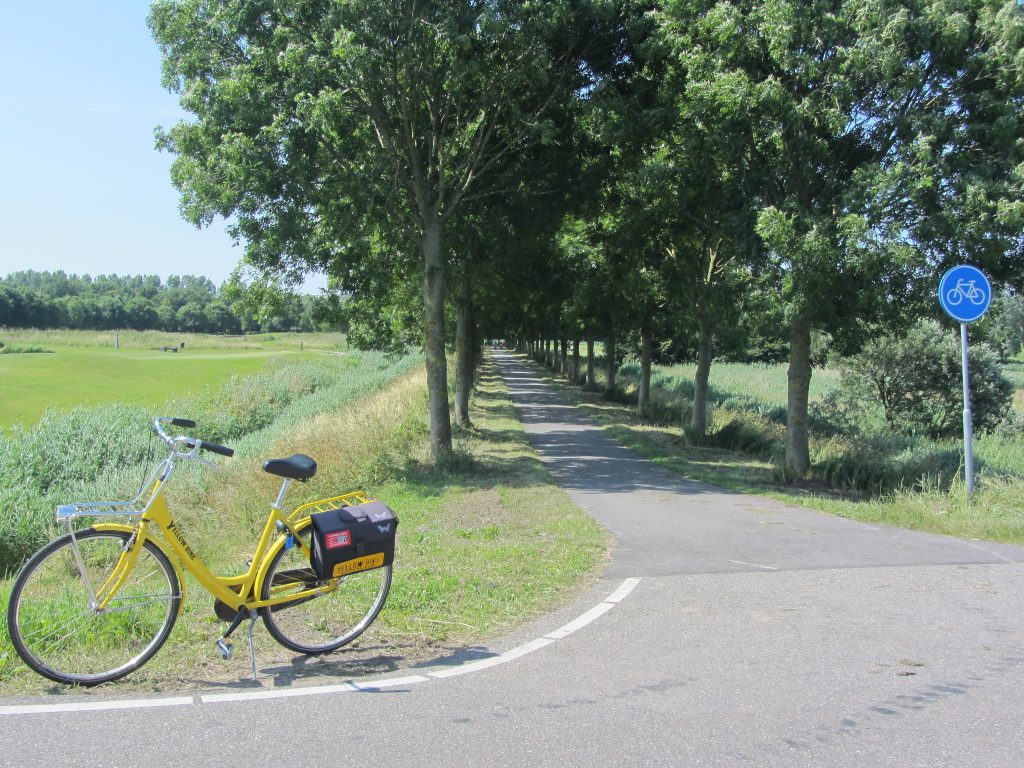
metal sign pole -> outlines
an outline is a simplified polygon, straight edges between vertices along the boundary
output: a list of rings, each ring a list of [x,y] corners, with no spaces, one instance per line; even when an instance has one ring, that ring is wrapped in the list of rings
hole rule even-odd
[[[965,468],[966,490],[969,496],[973,494],[975,485],[973,453],[973,432],[969,375],[968,338],[967,323],[961,323],[961,336],[964,402],[963,419],[964,442],[965,452]]]

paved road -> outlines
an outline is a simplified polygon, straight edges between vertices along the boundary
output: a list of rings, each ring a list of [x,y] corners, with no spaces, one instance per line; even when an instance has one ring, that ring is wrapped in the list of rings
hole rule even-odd
[[[374,691],[210,704],[188,694],[182,707],[0,716],[0,764],[24,766],[71,763],[82,766],[191,765],[207,760],[222,766],[350,764],[401,766],[929,766],[1011,766],[1021,764],[1024,726],[1024,549],[863,525],[681,479],[654,466],[613,442],[539,381],[512,354],[497,354],[528,433],[555,476],[579,505],[607,525],[617,540],[612,562],[597,587],[560,611],[499,642],[423,668],[398,670],[397,684]],[[444,676],[451,663],[483,658],[476,673]],[[556,631],[579,615],[600,616],[571,634]],[[603,602],[624,583],[637,586],[617,604]]]

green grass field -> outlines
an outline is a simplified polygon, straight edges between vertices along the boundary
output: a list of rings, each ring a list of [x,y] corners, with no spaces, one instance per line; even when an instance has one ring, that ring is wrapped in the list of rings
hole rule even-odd
[[[788,384],[787,364],[754,364],[719,362],[713,364],[710,385],[713,392],[723,396],[745,397],[764,402],[779,404],[786,404]],[[834,368],[814,368],[810,388],[810,400],[819,400],[840,381],[840,372]],[[695,375],[696,365],[677,365],[673,366],[655,366],[652,372],[665,380],[685,381],[691,383]]]
[[[116,350],[113,332],[69,331],[4,331],[0,338],[10,348],[43,348],[46,353],[0,354],[0,428],[35,424],[48,408],[59,409],[119,402],[150,407],[219,384],[235,376],[246,376],[266,366],[271,359],[283,356],[296,359],[318,354],[335,354],[346,346],[342,334],[262,334],[236,337],[120,331]],[[184,344],[180,352],[161,351],[161,347],[177,347]]]
[[[36,423],[47,408],[61,409],[116,401],[147,406],[155,406],[169,399],[185,395],[210,385],[215,386],[235,376],[249,375],[265,366],[272,358],[284,355],[299,357],[302,353],[277,350],[190,349],[177,354],[143,349],[117,349],[102,347],[69,347],[47,346],[51,353],[0,355],[0,400],[4,405],[0,413],[0,427],[22,424],[28,426]]]

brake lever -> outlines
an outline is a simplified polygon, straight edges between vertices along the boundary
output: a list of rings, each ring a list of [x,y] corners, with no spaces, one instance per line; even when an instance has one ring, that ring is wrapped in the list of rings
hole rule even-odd
[[[210,468],[217,468],[214,463],[200,456],[201,446],[201,441],[195,439],[183,437],[179,437],[174,439],[183,443],[191,448],[189,452],[180,454],[186,459],[198,462]]]

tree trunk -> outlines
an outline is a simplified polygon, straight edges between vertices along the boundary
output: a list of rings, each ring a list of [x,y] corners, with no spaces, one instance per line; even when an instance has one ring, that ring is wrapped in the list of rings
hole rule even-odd
[[[609,332],[605,344],[605,354],[606,376],[605,396],[610,398],[616,394],[616,375],[617,371],[616,360],[616,340],[614,332]]]
[[[568,356],[568,340],[563,338],[560,343],[561,345],[561,359],[560,372],[563,376],[567,376],[569,371]]]
[[[650,389],[652,354],[652,341],[650,327],[646,323],[641,332],[641,366],[638,396],[638,411],[641,416],[647,416],[650,410]]]
[[[592,336],[588,336],[587,343],[588,348],[587,357],[586,388],[592,390],[596,388],[595,379],[595,342]]]
[[[456,301],[456,372],[455,423],[466,428],[470,425],[469,412],[469,404],[475,365],[475,328],[471,286],[468,276],[464,275],[460,285],[459,295]]]
[[[705,438],[707,427],[707,400],[710,368],[713,354],[711,321],[706,311],[701,311],[699,317],[699,335],[697,365],[694,383],[694,395],[690,428],[691,438],[699,443]]]
[[[573,351],[570,376],[571,378],[571,383],[575,385],[579,382],[580,364],[580,340],[573,340]]]
[[[423,234],[424,276],[424,343],[427,377],[431,451],[434,461],[440,461],[450,456],[452,445],[447,380],[447,364],[445,348],[445,287],[444,283],[445,267],[442,256],[441,223],[437,216],[428,216],[425,221]]]
[[[808,404],[811,376],[810,351],[810,322],[804,317],[798,316],[791,322],[790,337],[790,360],[788,372],[788,399],[786,445],[786,468],[797,477],[805,475],[809,468]]]

